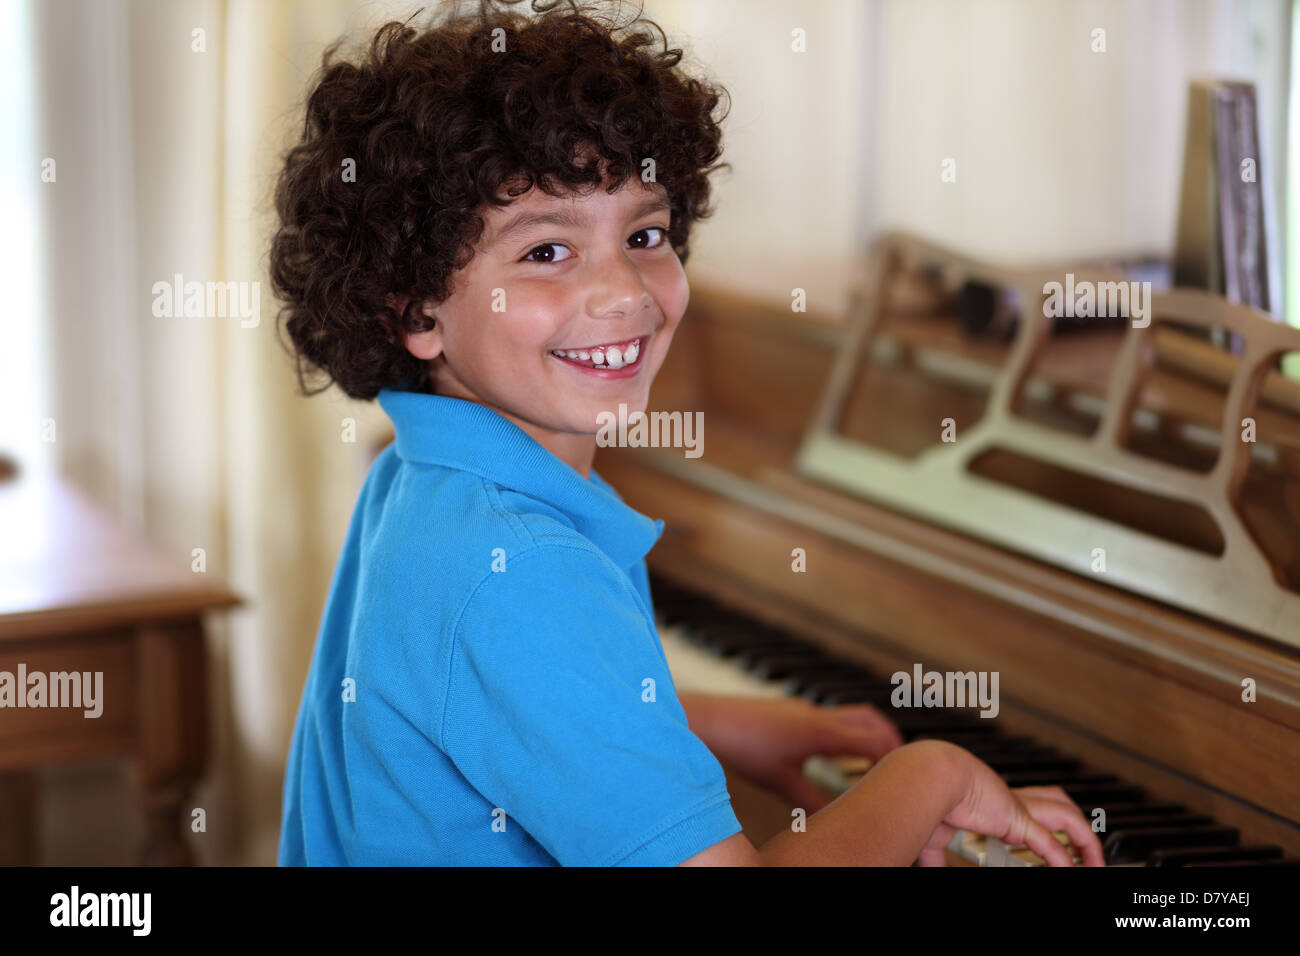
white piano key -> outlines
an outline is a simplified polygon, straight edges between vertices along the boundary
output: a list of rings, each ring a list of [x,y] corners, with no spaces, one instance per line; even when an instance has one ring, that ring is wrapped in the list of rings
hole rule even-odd
[[[685,637],[682,628],[660,624],[659,636],[677,691],[768,698],[781,698],[790,696],[784,682],[762,680],[744,671],[730,660],[711,653]]]

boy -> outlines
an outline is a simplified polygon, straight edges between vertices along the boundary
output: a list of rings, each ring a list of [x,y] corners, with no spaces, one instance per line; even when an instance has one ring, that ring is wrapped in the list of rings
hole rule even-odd
[[[282,225],[272,245],[272,274],[298,359],[356,398],[377,398],[395,424],[396,440],[371,466],[335,573],[288,758],[281,864],[623,865],[942,862],[942,847],[959,826],[1025,843],[1056,865],[1070,860],[1048,829],[1065,829],[1093,864],[1101,848],[1078,809],[1056,788],[1010,792],[991,770],[957,747],[933,741],[903,746],[892,724],[870,707],[823,709],[795,701],[763,702],[676,695],[655,628],[644,558],[664,526],[629,508],[591,468],[600,411],[643,408],[689,298],[683,264],[691,223],[708,214],[709,174],[721,152],[715,109],[723,91],[679,72],[680,51],[658,50],[644,20],[620,27],[566,5],[531,17],[485,5],[475,16],[453,16],[421,32],[396,22],[381,29],[359,62],[330,62],[309,100],[304,138],[289,154],[276,197]],[[757,850],[739,831],[718,758],[814,813],[804,833],[784,833]],[[836,751],[880,758],[859,784],[829,806],[798,773],[805,756]]]

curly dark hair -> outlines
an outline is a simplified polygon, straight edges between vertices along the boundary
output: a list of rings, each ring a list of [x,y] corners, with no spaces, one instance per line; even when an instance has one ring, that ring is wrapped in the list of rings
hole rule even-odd
[[[668,241],[684,264],[692,223],[710,215],[708,174],[730,164],[720,163],[722,115],[713,115],[726,89],[686,75],[678,66],[683,50],[669,48],[662,28],[636,14],[626,24],[573,0],[532,0],[531,14],[514,8],[520,0],[483,0],[469,13],[454,4],[421,30],[401,21],[383,25],[355,61],[336,60],[341,40],[328,47],[309,98],[302,137],[288,152],[274,192],[279,225],[270,247],[270,278],[282,305],[278,321],[289,333],[301,392],[312,395],[336,383],[351,398],[373,399],[381,388],[431,391],[427,364],[404,349],[402,334],[431,327],[419,306],[448,298],[452,274],[469,263],[485,226],[480,214],[488,204],[503,206],[535,185],[550,195],[589,191],[608,179],[611,193],[653,158],[656,181],[666,189],[672,213]],[[399,315],[392,295],[412,297]],[[349,159],[355,162],[355,181],[344,181]],[[308,381],[323,374],[327,381],[313,390]]]

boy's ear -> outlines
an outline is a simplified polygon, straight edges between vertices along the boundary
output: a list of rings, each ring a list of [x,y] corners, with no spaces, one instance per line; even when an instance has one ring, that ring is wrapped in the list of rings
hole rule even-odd
[[[432,302],[426,301],[419,306],[421,312],[434,321],[431,328],[422,332],[400,332],[405,348],[414,356],[423,360],[431,360],[442,352],[441,328],[437,323],[437,316]],[[411,300],[411,295],[389,293],[386,299],[387,303],[401,316]]]

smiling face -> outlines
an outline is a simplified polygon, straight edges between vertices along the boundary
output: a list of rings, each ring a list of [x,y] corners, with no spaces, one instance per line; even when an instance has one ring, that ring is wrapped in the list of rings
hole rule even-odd
[[[671,216],[664,187],[631,179],[612,195],[601,186],[588,194],[553,197],[535,187],[505,207],[486,207],[484,234],[470,263],[452,278],[452,294],[441,303],[426,303],[423,311],[437,322],[431,331],[406,336],[407,347],[416,357],[431,361],[431,380],[436,394],[475,401],[495,409],[585,476],[591,467],[599,414],[625,404],[629,414],[646,409],[650,385],[662,364],[690,297],[685,272],[667,237]]]

